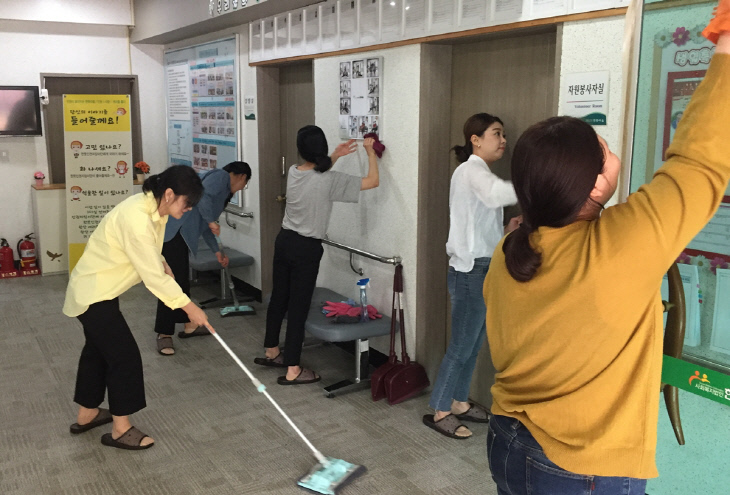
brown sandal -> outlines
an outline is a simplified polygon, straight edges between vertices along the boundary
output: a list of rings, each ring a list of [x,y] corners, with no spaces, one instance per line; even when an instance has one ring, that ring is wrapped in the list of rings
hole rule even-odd
[[[173,341],[171,336],[165,336],[163,337],[159,337],[156,339],[157,345],[157,349],[158,353],[165,356],[169,356],[174,355],[175,351],[173,345]],[[173,352],[162,352],[167,349],[171,349]]]
[[[148,436],[133,426],[117,439],[113,439],[112,434],[108,432],[101,437],[101,443],[104,445],[127,450],[140,450],[147,449],[153,446],[154,442],[147,445],[141,445],[141,441]]]
[[[459,419],[452,414],[450,414],[437,421],[434,421],[434,415],[423,415],[423,423],[427,426],[450,438],[459,439],[467,439],[472,436],[471,431],[462,424]],[[461,427],[462,427],[471,434],[465,436],[456,435],[456,431]]]
[[[287,380],[286,375],[278,377],[277,383],[281,385],[291,385],[308,384],[317,382],[321,380],[321,377],[311,370],[304,368],[302,368],[299,374],[296,378],[292,380]]]

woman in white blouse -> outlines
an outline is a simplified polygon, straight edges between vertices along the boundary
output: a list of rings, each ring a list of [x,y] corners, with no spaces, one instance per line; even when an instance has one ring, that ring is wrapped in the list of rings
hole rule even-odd
[[[467,401],[477,356],[486,336],[486,308],[482,293],[483,285],[494,249],[503,234],[503,206],[516,204],[517,200],[512,183],[501,179],[491,172],[489,165],[503,156],[506,144],[503,123],[499,118],[485,113],[480,113],[469,117],[464,126],[465,145],[453,148],[460,163],[451,178],[450,195],[450,229],[446,250],[450,257],[448,279],[448,285],[452,306],[452,333],[448,348],[440,367],[429,405],[436,413],[423,416],[423,423],[450,438],[465,439],[473,434],[460,420],[487,423],[489,412]],[[507,232],[517,227],[520,218],[513,218],[507,228]]]

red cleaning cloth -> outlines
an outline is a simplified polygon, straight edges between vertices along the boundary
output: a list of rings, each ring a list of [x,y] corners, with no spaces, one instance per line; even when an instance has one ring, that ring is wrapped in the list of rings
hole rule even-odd
[[[386,148],[384,144],[380,141],[378,135],[372,132],[364,135],[363,138],[365,139],[370,138],[374,139],[373,149],[378,157],[378,158],[382,158],[382,155]]]

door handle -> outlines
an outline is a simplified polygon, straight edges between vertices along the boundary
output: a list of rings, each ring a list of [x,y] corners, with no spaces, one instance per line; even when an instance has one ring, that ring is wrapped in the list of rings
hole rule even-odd
[[[276,201],[280,203],[285,203],[286,201],[286,195],[284,194],[276,197]]]

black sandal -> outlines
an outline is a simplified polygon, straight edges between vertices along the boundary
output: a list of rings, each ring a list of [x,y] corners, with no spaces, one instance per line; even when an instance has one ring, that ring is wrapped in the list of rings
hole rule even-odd
[[[202,326],[198,326],[194,331],[187,333],[183,331],[178,332],[178,338],[189,338],[199,336],[210,336],[211,334],[208,329]]]
[[[321,377],[311,370],[304,368],[302,368],[299,374],[296,378],[292,380],[287,380],[286,375],[278,377],[277,383],[281,385],[291,385],[308,384],[317,382],[321,380]]]
[[[169,356],[174,355],[175,351],[173,345],[173,341],[171,336],[161,336],[156,339],[157,345],[157,349],[158,353],[164,356]],[[162,351],[166,349],[171,349],[173,352],[166,353]]]
[[[469,403],[469,409],[463,413],[459,414],[453,414],[460,420],[465,421],[469,421],[477,423],[489,423],[489,416],[490,412],[487,410],[478,406],[473,403]]]
[[[281,352],[274,358],[262,357],[258,357],[254,359],[254,363],[258,365],[264,366],[284,368],[288,367],[283,360],[283,355]]]
[[[108,409],[102,408],[98,408],[98,412],[94,419],[88,423],[82,425],[75,423],[70,426],[70,433],[75,434],[79,434],[90,430],[98,426],[104,425],[112,422],[113,418]]]
[[[459,439],[468,439],[473,435],[461,436],[457,435],[456,431],[459,427],[463,427],[471,433],[471,431],[461,423],[459,419],[452,414],[450,414],[437,421],[434,421],[434,415],[423,415],[423,423],[427,426],[450,438]]]
[[[127,450],[142,450],[147,449],[153,446],[154,442],[147,445],[141,445],[141,441],[148,436],[133,426],[117,439],[113,439],[112,434],[108,432],[101,437],[101,443],[104,445]]]

